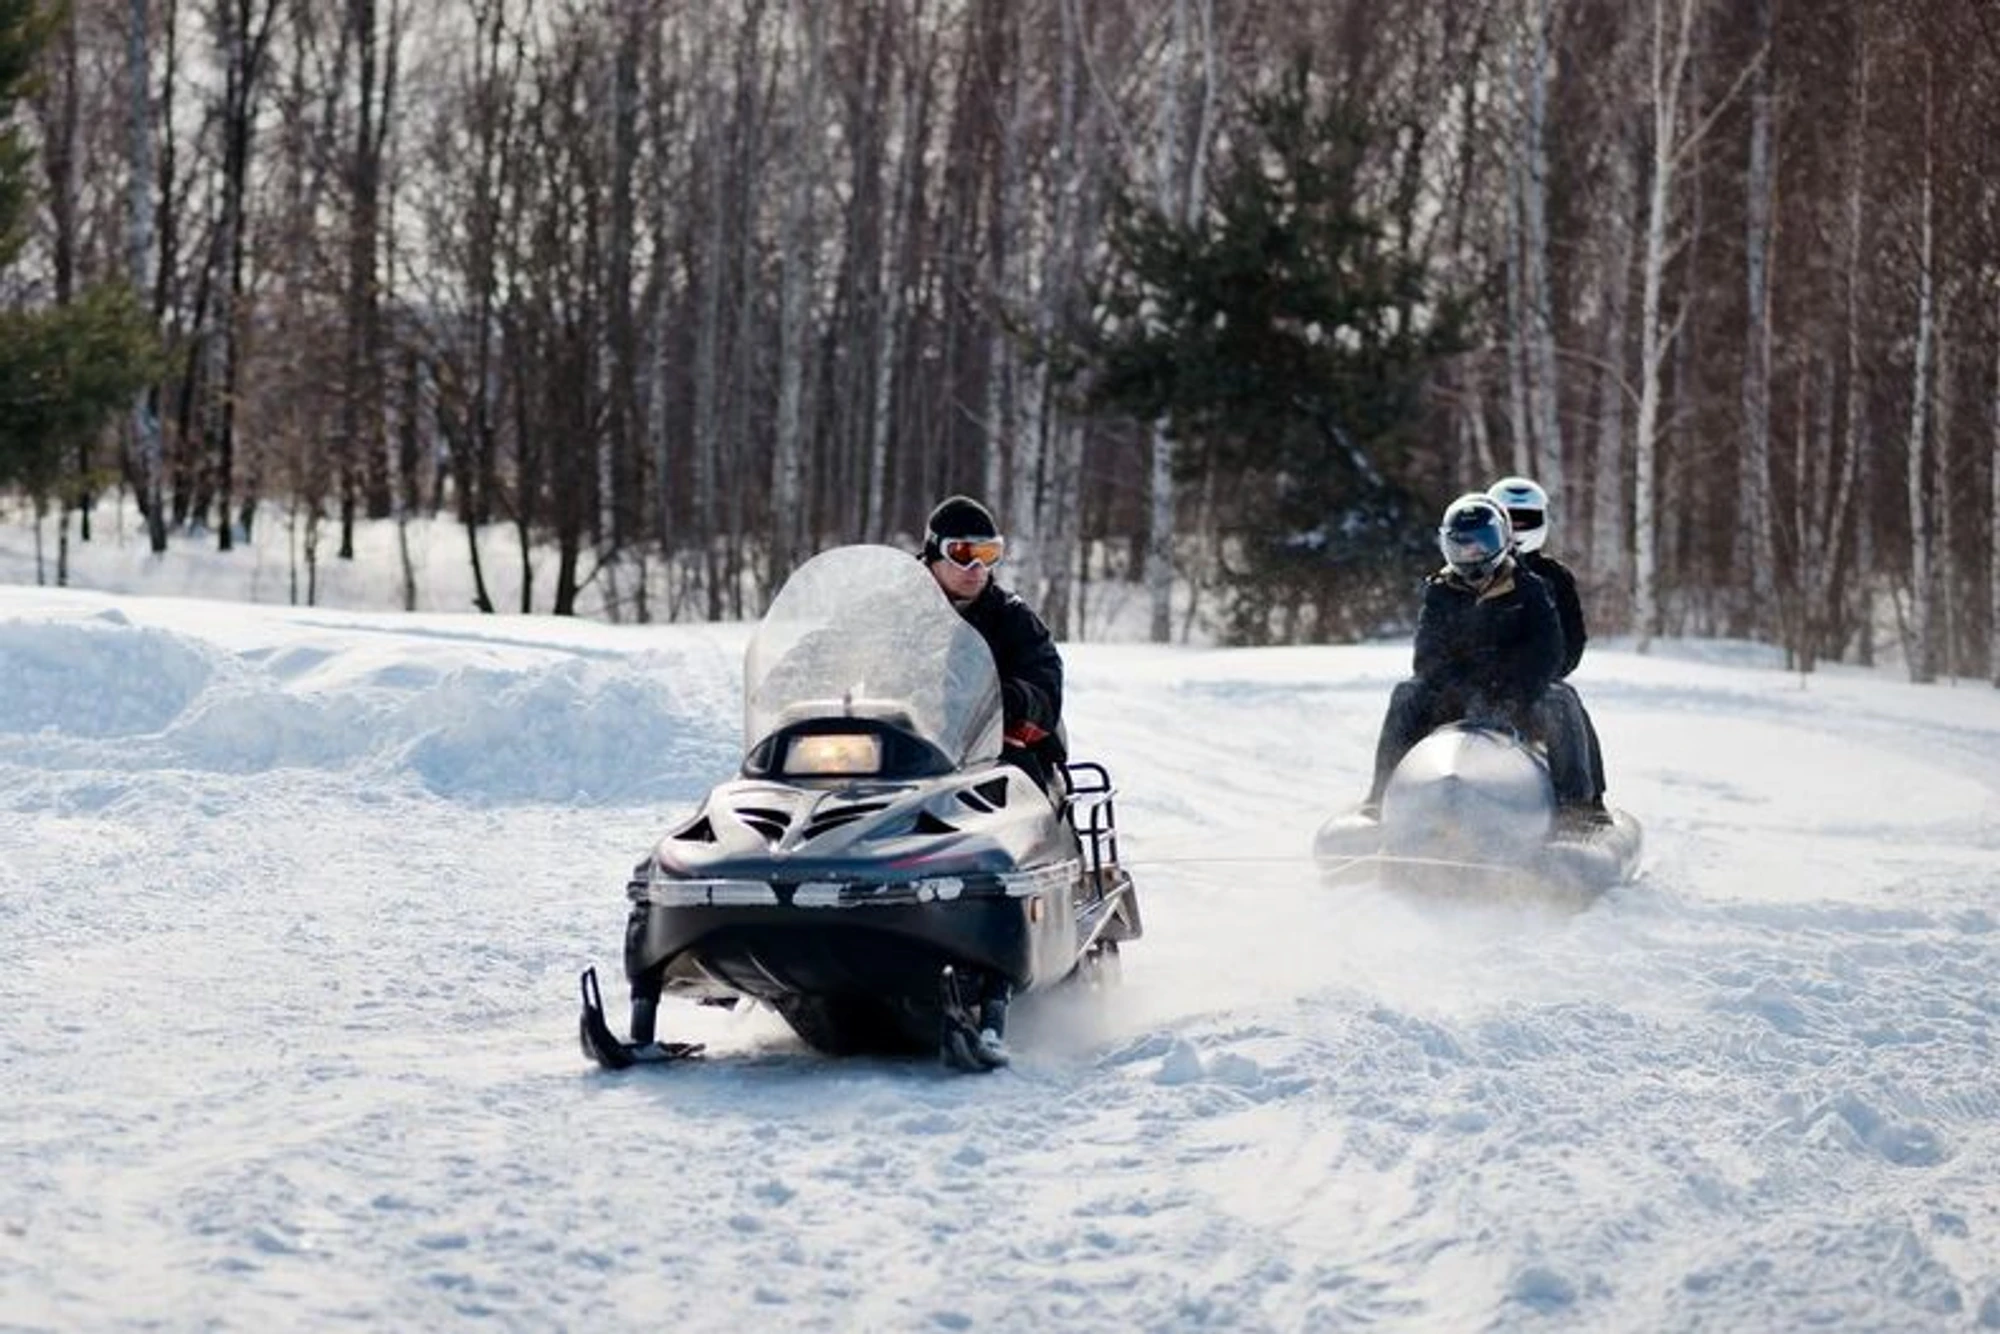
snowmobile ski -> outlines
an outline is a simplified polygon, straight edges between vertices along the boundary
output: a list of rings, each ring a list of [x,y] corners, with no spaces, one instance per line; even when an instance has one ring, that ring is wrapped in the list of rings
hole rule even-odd
[[[705,1049],[698,1043],[662,1043],[656,1040],[626,1041],[616,1038],[605,1017],[595,966],[585,969],[580,978],[582,1008],[579,1020],[579,1039],[583,1054],[606,1070],[620,1070],[643,1064],[664,1064],[696,1057]]]
[[[1006,1002],[1003,996],[982,1001],[976,996],[969,999],[965,993],[970,979],[963,978],[949,964],[941,970],[939,982],[939,1006],[941,1018],[940,1057],[946,1067],[967,1073],[986,1073],[1009,1064],[1011,1058],[1002,1039]]]

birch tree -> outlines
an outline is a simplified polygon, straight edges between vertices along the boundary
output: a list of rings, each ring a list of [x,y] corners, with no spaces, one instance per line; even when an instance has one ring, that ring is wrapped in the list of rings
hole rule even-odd
[[[1605,300],[1600,355],[1596,449],[1593,458],[1591,525],[1587,547],[1595,585],[1623,593],[1629,578],[1627,554],[1630,531],[1625,516],[1627,466],[1626,410],[1632,387],[1627,372],[1628,327],[1637,196],[1637,138],[1631,117],[1619,115],[1609,150],[1602,226],[1605,230],[1603,273]]]
[[[803,46],[792,107],[779,230],[780,304],[778,331],[778,399],[772,460],[766,588],[773,591],[797,561],[808,531],[805,507],[806,434],[805,405],[809,356],[812,348],[812,296],[815,279],[816,201],[820,175],[821,83],[825,43],[826,7],[815,0],[798,0],[798,16]]]
[[[1550,44],[1551,0],[1528,0],[1527,25],[1520,42],[1526,47],[1521,126],[1521,206],[1524,296],[1528,314],[1526,379],[1533,437],[1527,456],[1531,470],[1555,502],[1565,522],[1570,511],[1564,475],[1560,390],[1556,345],[1557,336],[1549,222],[1548,87],[1551,64]]]
[[[1675,247],[1671,239],[1677,175],[1685,157],[1697,150],[1719,114],[1755,67],[1747,66],[1711,108],[1683,107],[1701,0],[1651,0],[1648,83],[1652,128],[1651,176],[1642,267],[1640,382],[1634,445],[1634,628],[1638,652],[1647,652],[1660,629],[1659,449],[1665,360],[1676,345],[1681,319],[1669,324],[1664,316],[1662,294],[1666,266]]]
[[[1988,634],[1987,653],[1989,676],[1995,686],[2000,688],[2000,280],[1989,279],[1996,293],[1994,387],[1992,401],[1992,425],[1989,454],[1988,556]]]
[[[1933,645],[1930,655],[1934,674],[1940,670],[1948,679],[1957,676],[1957,576],[1953,517],[1955,488],[1950,485],[1954,463],[1953,442],[1956,353],[1951,286],[1947,281],[1938,296],[1934,336],[1935,384],[1935,423],[1931,456],[1932,477],[1928,508],[1934,516],[1935,534],[1932,586],[1935,590],[1931,618]]]
[[[1916,329],[1911,381],[1905,481],[1911,548],[1909,609],[1905,629],[1905,649],[1911,681],[1925,684],[1935,679],[1931,618],[1932,552],[1928,510],[1924,496],[1927,416],[1931,397],[1930,366],[1935,314],[1934,252],[1935,246],[1932,90],[1926,65],[1923,165],[1920,186]]]
[[[209,382],[218,549],[232,550],[236,531],[235,499],[236,437],[243,334],[241,311],[244,297],[249,223],[248,203],[261,81],[279,0],[218,0],[211,19],[224,70],[217,124],[223,140],[220,210],[215,250],[221,264],[217,310],[210,332],[214,369]]]
[[[385,516],[390,508],[384,436],[380,258],[383,213],[384,147],[391,127],[401,31],[399,0],[391,0],[386,29],[375,0],[347,0],[345,38],[355,48],[353,121],[346,156],[347,215],[345,244],[344,351],[339,439],[340,505],[339,559],[353,560],[355,525],[364,502],[371,517]]]
[[[1651,177],[1642,268],[1640,384],[1634,447],[1634,593],[1636,649],[1646,653],[1659,629],[1657,478],[1657,449],[1662,390],[1662,368],[1673,334],[1662,318],[1662,290],[1668,254],[1675,172],[1681,149],[1681,92],[1691,49],[1696,0],[1652,0],[1649,70],[1652,123]]]
[[[1206,192],[1206,158],[1219,94],[1214,0],[1172,0],[1170,33],[1160,81],[1156,133],[1155,204],[1162,214],[1189,228],[1196,223]],[[1149,605],[1149,639],[1156,644],[1169,642],[1172,632],[1172,597],[1175,573],[1176,505],[1174,442],[1168,417],[1155,417],[1150,430],[1151,451],[1148,478],[1148,536],[1144,573]],[[1198,42],[1201,75],[1192,136],[1185,133],[1181,115],[1190,43]],[[1183,170],[1181,150],[1185,136],[1189,161]]]
[[[149,0],[130,0],[128,9],[127,62],[131,146],[130,209],[130,253],[133,285],[143,308],[153,309],[156,281],[153,222],[155,172]],[[167,530],[164,511],[164,457],[157,384],[141,390],[133,409],[132,428],[139,485],[139,504],[146,521],[150,549],[157,555],[167,550]]]
[[[1739,459],[1738,487],[1739,517],[1735,526],[1734,569],[1747,573],[1746,600],[1737,630],[1767,631],[1775,605],[1775,556],[1772,527],[1771,464],[1771,395],[1772,317],[1768,254],[1771,242],[1774,175],[1772,160],[1773,104],[1771,39],[1773,0],[1752,0],[1757,50],[1752,58],[1750,147],[1746,199],[1745,269],[1747,324],[1741,395],[1744,442]]]
[[[1845,477],[1849,495],[1869,496],[1873,472],[1873,447],[1867,436],[1862,314],[1864,274],[1862,266],[1867,169],[1866,144],[1869,115],[1869,60],[1866,34],[1857,28],[1854,57],[1855,99],[1850,123],[1845,245],[1845,345],[1847,376]],[[1865,514],[1855,526],[1855,598],[1859,605],[1857,659],[1864,666],[1874,665],[1873,526]]]

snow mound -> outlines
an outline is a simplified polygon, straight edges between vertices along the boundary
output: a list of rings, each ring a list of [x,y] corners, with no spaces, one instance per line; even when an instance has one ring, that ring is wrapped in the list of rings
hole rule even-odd
[[[185,711],[207,685],[215,669],[214,655],[204,647],[175,634],[132,626],[116,612],[82,621],[66,623],[4,622],[0,630],[0,733],[33,733],[49,731],[77,737],[102,738],[144,735],[160,731]]]
[[[737,720],[703,715],[689,709],[669,677],[629,666],[577,661],[535,672],[514,675],[476,670],[461,672],[440,683],[416,713],[424,727],[406,751],[409,766],[433,793],[458,800],[592,802],[691,799],[735,769]]]

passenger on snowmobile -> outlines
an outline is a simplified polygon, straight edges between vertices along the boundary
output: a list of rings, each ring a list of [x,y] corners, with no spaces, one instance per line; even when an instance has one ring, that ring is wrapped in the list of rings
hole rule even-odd
[[[1427,578],[1414,645],[1414,676],[1396,686],[1380,732],[1373,781],[1362,811],[1377,816],[1391,774],[1410,749],[1434,728],[1458,720],[1495,723],[1547,743],[1550,777],[1559,805],[1584,807],[1591,798],[1585,739],[1568,711],[1553,704],[1547,690],[1561,670],[1565,654],[1561,624],[1546,582],[1516,564],[1507,512],[1485,494],[1469,493],[1454,500],[1444,513],[1438,536],[1445,566]]]
[[[996,583],[991,572],[1004,554],[1005,542],[990,511],[979,501],[955,494],[939,502],[929,514],[920,557],[955,609],[982,636],[991,651],[1002,684],[1004,743],[1002,759],[1026,771],[1046,791],[1052,792],[1067,755],[1061,724],[1063,664],[1050,631],[1023,599]]]
[[[1517,563],[1548,584],[1561,623],[1565,647],[1564,661],[1548,691],[1555,705],[1575,714],[1569,725],[1581,728],[1587,740],[1592,797],[1589,806],[1594,816],[1604,815],[1605,778],[1600,742],[1593,723],[1577,692],[1566,679],[1578,666],[1588,637],[1575,576],[1563,563],[1543,550],[1549,531],[1549,503],[1546,491],[1532,479],[1511,475],[1494,483],[1486,493],[1507,512],[1512,529]]]

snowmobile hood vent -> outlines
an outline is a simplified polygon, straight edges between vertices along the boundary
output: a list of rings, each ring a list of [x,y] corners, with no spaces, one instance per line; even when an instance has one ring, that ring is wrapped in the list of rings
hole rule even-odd
[[[712,824],[707,816],[703,815],[692,824],[670,836],[679,841],[713,843],[718,840]]]
[[[953,834],[959,832],[956,827],[930,813],[928,810],[920,810],[910,832],[919,835]]]
[[[983,813],[990,813],[1005,807],[1007,803],[1008,781],[1003,775],[988,780],[969,789],[961,790],[957,795],[960,802],[974,810]]]
[[[734,813],[741,822],[773,843],[783,837],[790,823],[788,813],[778,809],[753,807],[737,807]]]
[[[857,804],[822,810],[807,824],[801,836],[802,840],[809,840],[835,829],[885,809],[888,802],[857,803]]]

